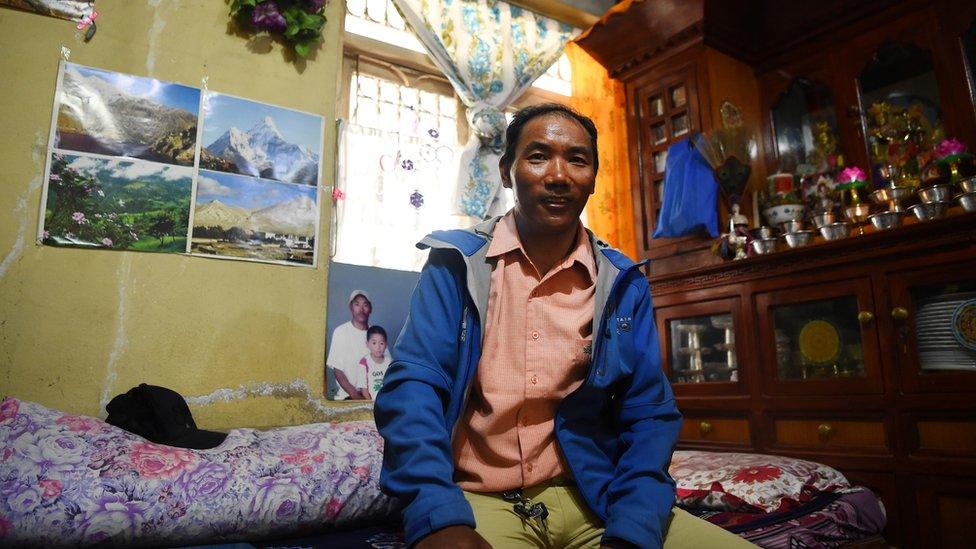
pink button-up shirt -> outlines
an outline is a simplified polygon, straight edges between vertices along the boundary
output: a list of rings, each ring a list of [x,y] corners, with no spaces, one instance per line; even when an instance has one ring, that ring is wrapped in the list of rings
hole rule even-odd
[[[587,374],[590,362],[596,267],[588,235],[580,224],[575,246],[565,258],[542,277],[526,255],[519,239],[513,212],[509,212],[496,226],[487,254],[488,259],[493,262],[483,349],[467,406],[459,422],[454,440],[455,480],[464,491],[494,492],[530,486],[570,472],[555,440],[554,419],[556,409],[564,397],[580,386]]]

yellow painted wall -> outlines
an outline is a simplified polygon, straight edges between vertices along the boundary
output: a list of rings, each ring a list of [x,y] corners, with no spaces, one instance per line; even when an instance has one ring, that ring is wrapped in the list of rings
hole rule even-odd
[[[98,32],[88,45],[80,40],[72,22],[0,8],[0,291],[0,393],[74,413],[103,416],[106,400],[141,382],[168,386],[189,397],[197,423],[208,428],[261,427],[326,420],[334,412],[317,398],[323,386],[328,227],[330,194],[323,195],[319,266],[310,269],[173,255],[48,247],[35,244],[45,156],[61,46],[69,47],[71,62],[200,87],[206,77],[209,89],[323,115],[327,130],[322,153],[324,184],[330,185],[334,166],[334,126],[343,2],[334,0],[328,8],[324,42],[314,59],[300,68],[286,59],[279,43],[249,48],[247,38],[229,32],[226,2],[215,0],[98,0]]]

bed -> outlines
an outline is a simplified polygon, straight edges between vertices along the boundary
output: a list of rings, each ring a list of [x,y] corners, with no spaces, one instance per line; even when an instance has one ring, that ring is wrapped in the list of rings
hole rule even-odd
[[[210,450],[190,450],[156,444],[94,418],[64,413],[8,396],[0,404],[0,545],[56,547],[94,545],[176,546],[236,543],[238,547],[402,547],[395,502],[378,491],[382,441],[371,422],[322,423],[267,430],[233,429],[221,445]],[[678,505],[763,547],[836,547],[848,543],[878,541],[885,524],[885,511],[871,491],[851,485],[837,470],[812,462],[777,456],[679,451],[674,456],[670,470],[677,483]]]

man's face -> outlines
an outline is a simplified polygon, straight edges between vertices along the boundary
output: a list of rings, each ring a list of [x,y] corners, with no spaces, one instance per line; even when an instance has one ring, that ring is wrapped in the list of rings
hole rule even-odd
[[[590,136],[579,122],[563,114],[549,113],[532,119],[523,127],[517,143],[511,167],[500,166],[504,186],[514,190],[516,199],[516,214],[524,227],[541,234],[559,234],[575,227],[589,197],[594,191],[596,174]]]
[[[371,303],[364,296],[360,295],[361,296],[356,296],[352,302],[350,302],[350,309],[352,318],[358,323],[367,324],[372,310]]]
[[[387,347],[387,342],[385,337],[378,333],[373,333],[367,341],[367,344],[370,350],[371,356],[374,358],[381,358],[383,357]]]

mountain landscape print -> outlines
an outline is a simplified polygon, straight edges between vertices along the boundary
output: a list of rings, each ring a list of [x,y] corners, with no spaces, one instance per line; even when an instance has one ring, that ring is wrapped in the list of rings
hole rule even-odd
[[[189,221],[193,172],[193,168],[127,159],[111,159],[93,156],[55,152],[52,156],[46,197],[44,221],[41,238],[45,244],[62,246],[93,247],[143,251],[185,253]]]
[[[200,94],[200,90],[192,87],[66,63],[61,82],[54,148],[112,156],[128,157],[184,166],[194,166]]]
[[[191,253],[263,261],[281,262],[313,266],[318,216],[317,187],[290,184],[215,171],[201,169],[198,176],[191,242]]]
[[[207,91],[204,97],[203,109],[204,119],[200,168],[311,186],[318,185],[323,119],[319,116]]]

